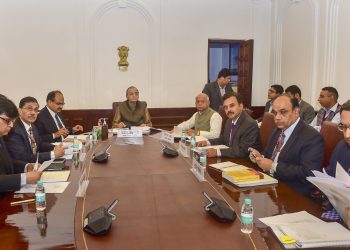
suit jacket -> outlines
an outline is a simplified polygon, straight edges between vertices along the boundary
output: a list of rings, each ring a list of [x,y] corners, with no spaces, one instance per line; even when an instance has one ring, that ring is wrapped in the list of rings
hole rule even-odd
[[[53,133],[57,132],[58,130],[54,119],[51,115],[49,111],[47,105],[45,108],[41,109],[36,121],[35,124],[39,132],[40,138],[41,136],[42,141],[51,143],[52,142],[60,142],[62,141],[62,137],[57,138],[53,140]],[[61,113],[57,113],[61,120],[64,125],[64,120],[62,115]],[[69,131],[70,135],[72,133],[72,129],[65,126]]]
[[[20,189],[21,183],[21,178],[20,173],[23,172],[25,164],[24,162],[14,160],[10,157],[3,139],[1,137],[0,140],[0,192],[5,192],[14,191]]]
[[[300,112],[300,116],[302,120],[304,120],[305,123],[310,124],[314,118],[315,116],[315,111],[313,107],[308,103],[302,100],[301,101],[299,104]]]
[[[260,144],[260,140],[259,129],[256,121],[249,116],[244,110],[237,121],[235,134],[233,138],[232,146],[229,146],[230,140],[230,136],[232,120],[228,119],[226,122],[224,132],[219,138],[210,140],[211,145],[218,145],[223,144],[230,147],[227,149],[221,149],[220,152],[223,157],[228,157],[237,158],[235,157],[244,158],[248,158],[248,148],[251,147],[259,149],[261,148]]]
[[[13,128],[9,134],[5,139],[6,141],[6,146],[9,152],[13,159],[20,160],[32,163],[36,162],[37,156],[32,153],[31,143],[29,139],[28,134],[23,123],[19,118],[15,123]],[[39,133],[35,125],[32,123],[33,136],[36,142],[37,152],[39,152],[39,162],[41,163],[44,161],[51,159],[51,152],[54,148],[54,145],[42,141],[39,135]]]
[[[207,83],[204,87],[203,91],[202,92],[208,95],[210,102],[210,107],[216,111],[219,111],[219,108],[223,103],[222,97],[220,91],[219,86],[217,82],[213,82],[211,83]],[[229,84],[225,87],[225,93],[234,92]]]
[[[271,100],[268,100],[265,105],[264,112],[269,112],[270,107],[272,104]]]
[[[277,167],[274,176],[287,184],[297,191],[305,195],[309,194],[312,187],[312,184],[306,180],[306,176],[313,176],[311,170],[321,170],[323,161],[324,147],[324,142],[322,136],[315,129],[308,125],[301,119],[300,119],[289,138],[283,147],[278,157]],[[271,135],[268,142],[267,147],[263,155],[268,158],[271,158],[275,146],[281,131],[280,129],[276,128]]]

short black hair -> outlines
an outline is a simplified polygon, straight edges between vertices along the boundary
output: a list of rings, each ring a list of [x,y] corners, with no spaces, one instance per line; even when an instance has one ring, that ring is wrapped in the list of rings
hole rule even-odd
[[[350,111],[350,100],[349,100],[345,102],[342,106],[342,107],[340,114],[343,110],[347,111]]]
[[[299,103],[297,99],[293,98],[286,94],[283,94],[279,96],[274,100],[276,101],[276,99],[277,99],[284,96],[285,97],[287,97],[290,101],[292,105],[292,110],[296,109],[294,108],[299,108]]]
[[[33,103],[37,103],[38,105],[38,101],[33,97],[29,96],[22,98],[19,103],[19,108],[23,108],[24,107],[26,103],[31,103],[29,102]]]
[[[276,92],[276,93],[281,95],[282,93],[283,95],[284,90],[283,86],[276,84],[269,86],[274,89]]]
[[[58,92],[59,94],[63,95],[61,91],[57,90],[55,90],[50,92],[49,92],[47,96],[46,101],[47,103],[50,99],[50,101],[55,101],[55,97]]]
[[[17,118],[19,114],[16,106],[12,101],[5,96],[0,94],[0,115],[5,114],[8,118],[13,119]]]
[[[218,77],[216,78],[220,78],[222,77],[227,78],[225,77],[230,76],[232,75],[232,71],[231,73],[230,69],[226,68],[223,68],[223,70],[222,68],[218,74]]]
[[[243,103],[243,99],[241,95],[235,92],[228,92],[230,93],[225,93],[223,96],[223,101],[224,101],[229,98],[232,97],[236,97],[238,103],[241,104]]]
[[[335,100],[336,101],[337,101],[339,96],[338,94],[338,90],[337,92],[336,88],[329,86],[322,88],[322,91],[327,91],[332,95],[334,96]]]
[[[301,96],[301,92],[300,88],[296,85],[292,85],[290,86],[285,89],[285,93],[289,92],[293,95],[299,94],[300,98]]]

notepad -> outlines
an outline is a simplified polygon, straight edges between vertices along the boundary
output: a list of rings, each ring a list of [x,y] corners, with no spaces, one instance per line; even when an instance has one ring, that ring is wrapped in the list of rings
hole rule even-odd
[[[55,171],[43,172],[42,177],[41,175],[41,179],[44,183],[53,182],[63,182],[67,181],[70,174],[70,171],[68,170],[66,171]]]

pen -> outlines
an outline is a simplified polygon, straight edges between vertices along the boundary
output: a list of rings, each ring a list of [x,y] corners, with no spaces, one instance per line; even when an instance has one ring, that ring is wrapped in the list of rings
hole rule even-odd
[[[12,205],[10,206],[15,205],[16,205],[24,203],[34,202],[36,200],[34,199],[26,199],[28,200],[24,200],[12,202],[10,204]]]

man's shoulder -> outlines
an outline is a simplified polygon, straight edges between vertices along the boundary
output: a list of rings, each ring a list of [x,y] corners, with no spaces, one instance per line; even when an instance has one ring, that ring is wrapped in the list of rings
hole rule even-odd
[[[37,121],[41,119],[41,118],[45,118],[48,117],[49,113],[50,114],[47,107],[45,106],[46,107],[42,108],[38,114]]]
[[[318,138],[322,140],[323,140],[322,136],[315,128],[310,125],[305,123],[304,121],[300,120],[299,123],[296,128],[299,131],[296,131],[299,135],[300,140],[307,141],[308,141],[312,138]]]
[[[314,110],[313,106],[307,102],[303,100],[302,100],[300,105],[301,105],[303,109],[308,109],[312,108]]]

